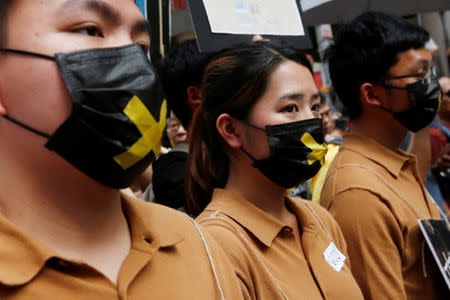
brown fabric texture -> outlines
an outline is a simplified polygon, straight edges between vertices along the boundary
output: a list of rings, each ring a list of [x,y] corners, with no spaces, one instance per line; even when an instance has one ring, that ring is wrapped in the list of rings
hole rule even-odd
[[[441,299],[436,284],[437,280],[435,264],[427,250],[417,222],[419,218],[439,218],[438,211],[427,194],[418,171],[415,157],[400,150],[394,152],[366,137],[348,134],[344,139],[344,143],[329,169],[320,202],[334,216],[341,228],[347,243],[349,255],[352,261],[352,270],[363,292],[365,299]]]
[[[332,241],[336,244],[337,248],[347,256],[345,243],[342,234],[333,218],[320,206],[300,200],[286,199],[286,204],[296,217],[298,222],[301,241],[296,241],[293,232],[293,228],[281,223],[248,201],[228,191],[216,189],[211,202],[206,209],[197,219],[201,224],[220,244],[230,259],[241,282],[242,289],[246,299],[362,299],[362,294],[350,271],[350,263],[348,259],[340,272],[335,271],[325,260],[323,254]]]
[[[187,216],[162,206],[148,203],[122,195],[122,205],[130,227],[132,247],[121,268],[117,287],[89,265],[60,256],[39,241],[18,230],[16,226],[0,216],[0,299],[63,299],[67,300],[76,299],[200,299],[208,300],[221,298],[206,251],[200,235],[193,223]],[[204,232],[226,299],[242,299],[238,281],[229,262],[218,245],[208,234]]]

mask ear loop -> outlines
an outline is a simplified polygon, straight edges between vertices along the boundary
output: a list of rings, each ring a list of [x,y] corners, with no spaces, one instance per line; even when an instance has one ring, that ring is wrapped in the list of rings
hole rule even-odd
[[[386,89],[392,89],[397,90],[408,91],[408,88],[404,87],[398,87],[387,84],[386,85],[386,81],[383,81],[377,84],[378,85]],[[401,113],[403,112],[396,112],[389,109],[382,105],[381,105],[377,107],[385,111],[395,115],[396,114]],[[409,98],[409,95],[408,96]],[[411,99],[410,100],[411,102]]]
[[[263,128],[261,128],[254,125],[244,120],[239,119],[235,119],[238,121],[252,128],[264,131],[267,131]],[[248,152],[241,146],[240,149],[241,151],[255,163],[257,160]]]
[[[247,120],[235,119],[238,121],[252,128],[264,131],[266,131],[266,129],[265,128],[261,128],[254,125],[246,121]]]
[[[23,128],[39,136],[49,139],[51,136],[45,133],[35,129],[21,122],[6,115],[6,116],[3,117],[18,126]]]
[[[45,54],[37,53],[29,51],[23,50],[14,49],[6,48],[0,48],[0,52],[7,52],[21,55],[32,56],[40,58],[54,61],[56,59],[52,56],[46,55]]]
[[[241,146],[240,149],[242,152],[254,162],[257,160],[248,152]]]
[[[39,53],[24,50],[5,48],[0,48],[0,52],[6,52],[11,53],[28,56],[32,56],[48,60],[54,61],[56,59],[52,56],[51,56]],[[51,136],[45,133],[35,129],[11,117],[7,115],[3,117],[18,126],[23,128],[39,136],[49,139]]]

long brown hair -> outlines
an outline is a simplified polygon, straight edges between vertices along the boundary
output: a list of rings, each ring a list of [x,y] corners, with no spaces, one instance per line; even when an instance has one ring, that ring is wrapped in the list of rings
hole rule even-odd
[[[229,158],[225,150],[224,142],[216,128],[216,120],[220,114],[226,113],[238,119],[246,120],[251,109],[258,100],[262,97],[266,90],[270,76],[280,64],[288,60],[292,60],[305,66],[311,70],[311,66],[305,56],[290,48],[278,46],[268,42],[254,42],[231,49],[225,50],[212,59],[206,69],[201,89],[202,103],[194,115],[190,131],[190,147],[185,181],[186,201],[186,209],[189,214],[196,216],[207,206],[211,199],[212,193],[215,188],[223,188],[228,180],[229,170]]]

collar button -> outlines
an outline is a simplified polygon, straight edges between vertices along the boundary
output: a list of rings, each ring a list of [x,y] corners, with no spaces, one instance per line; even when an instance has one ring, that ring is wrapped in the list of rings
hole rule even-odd
[[[69,262],[59,258],[54,258],[50,260],[49,263],[50,266],[57,270],[61,270],[66,269],[70,266],[70,263]]]
[[[293,232],[292,228],[288,227],[283,227],[282,232],[287,234],[291,234]]]

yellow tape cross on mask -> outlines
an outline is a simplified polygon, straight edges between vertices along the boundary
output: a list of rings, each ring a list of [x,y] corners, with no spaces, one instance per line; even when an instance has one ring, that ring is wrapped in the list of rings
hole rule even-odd
[[[312,152],[307,155],[308,164],[311,165],[315,162],[319,160],[321,164],[322,165],[323,165],[325,160],[325,156],[327,152],[327,146],[325,143],[321,144],[317,143],[316,141],[310,133],[305,133],[301,138],[301,142],[306,146],[312,150]]]
[[[136,96],[134,96],[127,105],[123,113],[135,124],[142,136],[141,138],[126,151],[114,157],[114,160],[125,170],[137,163],[147,155],[150,151],[154,152],[155,156],[160,153],[162,133],[165,127],[167,108],[166,100],[162,102],[158,123],[141,100]]]

